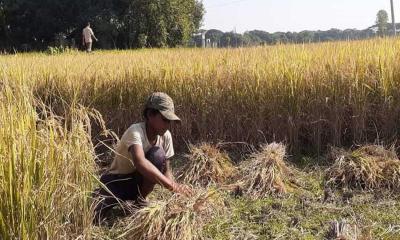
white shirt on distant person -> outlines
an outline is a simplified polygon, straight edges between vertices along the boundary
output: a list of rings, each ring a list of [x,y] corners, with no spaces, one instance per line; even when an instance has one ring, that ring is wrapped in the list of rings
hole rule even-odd
[[[92,36],[94,36],[94,33],[92,29],[88,26],[84,28],[82,33],[84,38],[85,43],[92,43]]]

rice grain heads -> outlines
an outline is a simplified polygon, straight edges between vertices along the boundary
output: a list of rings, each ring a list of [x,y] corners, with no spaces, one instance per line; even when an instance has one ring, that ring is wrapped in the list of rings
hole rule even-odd
[[[327,184],[332,184],[338,187],[357,188],[371,190],[375,190],[385,188],[392,190],[398,190],[400,186],[400,161],[398,158],[394,149],[386,149],[382,146],[376,145],[365,145],[353,151],[347,151],[340,149],[333,149],[331,154],[335,161],[333,165],[326,171]]]

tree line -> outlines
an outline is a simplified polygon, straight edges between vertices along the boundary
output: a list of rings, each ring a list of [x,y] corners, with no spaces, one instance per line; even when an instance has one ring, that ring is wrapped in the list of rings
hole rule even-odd
[[[38,50],[45,49],[49,46],[62,46],[79,47],[81,42],[81,31],[89,21],[100,41],[96,44],[96,48],[111,49],[118,49],[152,47],[202,46],[202,34],[195,34],[206,30],[199,30],[205,11],[201,0],[0,0],[0,50]],[[342,30],[332,29],[325,31],[280,32],[271,33],[259,30],[248,31],[242,34],[231,32],[223,32],[216,29],[208,30],[205,35],[207,46],[218,47],[235,47],[265,45],[270,45],[282,43],[301,43],[363,39],[394,34],[388,20],[388,13],[384,10],[380,10],[377,15],[375,25],[363,30],[351,29]]]
[[[247,31],[242,34],[240,34],[233,32],[223,32],[217,29],[203,30],[203,34],[205,31],[206,46],[211,47],[239,47],[246,46],[269,45],[284,43],[300,43],[321,42],[347,40],[357,40],[370,38],[380,36],[384,36],[393,35],[392,25],[388,23],[388,13],[384,10],[379,10],[376,17],[375,25],[363,30],[351,29],[342,30],[334,28],[326,31],[312,31],[290,32],[279,32],[271,33],[259,30]],[[202,36],[199,35],[192,38],[191,44],[194,46],[202,46]],[[396,28],[400,30],[400,24],[396,24]]]
[[[42,49],[52,45],[61,45],[65,44],[78,46],[81,42],[81,31],[89,21],[100,41],[96,44],[98,48],[129,48],[152,47],[174,47],[180,45],[186,45],[191,40],[192,34],[198,30],[201,24],[204,13],[204,8],[202,2],[198,0],[1,0],[0,5],[0,49],[14,49],[21,50]]]
[[[376,36],[376,32],[370,28],[364,30],[348,29],[344,30],[332,29],[325,31],[312,31],[290,32],[279,32],[271,33],[259,30],[248,31],[242,34],[231,32],[224,32],[214,29],[206,31],[205,37],[207,42],[207,46],[224,47],[238,47],[247,46],[268,45],[272,45],[282,43],[300,43],[321,42],[330,41],[347,40],[364,39]],[[201,46],[202,42],[201,36],[195,36],[192,40],[191,44],[195,46]]]

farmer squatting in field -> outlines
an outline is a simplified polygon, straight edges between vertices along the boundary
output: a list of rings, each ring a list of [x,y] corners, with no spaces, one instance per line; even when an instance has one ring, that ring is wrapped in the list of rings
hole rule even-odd
[[[175,114],[173,100],[165,93],[158,92],[150,95],[147,100],[143,114],[145,121],[140,123],[133,124],[126,130],[116,148],[114,159],[109,169],[102,175],[100,181],[109,189],[101,188],[98,192],[100,199],[95,209],[95,221],[98,222],[102,220],[110,209],[119,204],[117,200],[128,201],[134,201],[134,205],[141,206],[146,205],[146,198],[153,190],[154,186],[158,183],[173,192],[186,195],[192,195],[192,190],[187,186],[176,183],[173,178],[170,166],[170,158],[174,155],[174,151],[171,133],[169,130],[171,122],[179,122],[180,118]]]

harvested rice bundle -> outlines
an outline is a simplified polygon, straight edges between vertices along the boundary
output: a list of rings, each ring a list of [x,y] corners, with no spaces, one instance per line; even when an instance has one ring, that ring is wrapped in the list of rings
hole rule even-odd
[[[292,174],[292,170],[287,166],[284,160],[286,154],[285,145],[278,143],[271,143],[271,144],[262,146],[261,151],[255,153],[250,157],[251,158],[240,165],[241,173],[240,179],[244,182],[243,187],[247,194],[254,197],[263,197],[271,193],[285,193],[286,191],[285,182],[289,179]]]
[[[389,160],[386,162],[384,167],[382,171],[383,178],[382,187],[384,187],[390,190],[394,190],[399,191],[400,189],[400,160],[398,159],[392,159],[394,160]]]
[[[131,217],[127,218],[121,225],[124,226],[125,231],[117,238],[140,240],[180,240],[203,239],[203,226],[209,222],[216,214],[220,213],[223,208],[223,204],[215,190],[203,191],[198,192],[194,197],[189,198],[178,195],[174,195],[168,199],[161,200],[152,202],[149,206],[135,210]]]
[[[223,183],[232,176],[236,173],[236,169],[233,165],[229,157],[226,153],[220,151],[218,148],[206,143],[198,145],[190,145],[190,154],[186,155],[187,159],[187,162],[180,172],[178,179],[182,180],[184,182],[189,184],[203,186],[207,186],[211,184],[219,184]]]
[[[351,152],[336,149],[332,150],[334,152],[335,161],[334,165],[327,170],[326,177],[328,184],[333,184],[339,187],[370,189],[368,190],[378,189],[382,187],[391,188],[398,188],[400,185],[400,162],[394,150],[393,149],[387,150],[383,146],[375,145],[368,145],[359,148]]]

